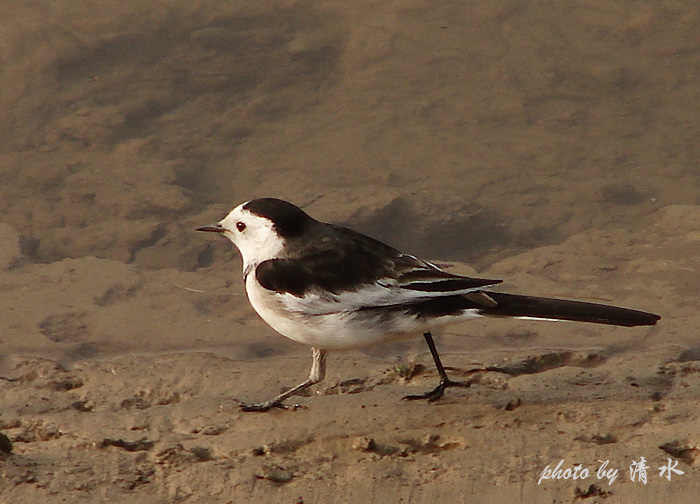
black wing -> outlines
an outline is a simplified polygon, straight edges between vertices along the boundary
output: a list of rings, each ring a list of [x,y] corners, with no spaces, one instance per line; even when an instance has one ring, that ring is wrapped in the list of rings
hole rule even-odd
[[[347,291],[355,292],[363,289],[374,290],[367,298],[383,305],[416,301],[423,301],[428,297],[452,295],[499,283],[502,281],[466,277],[446,272],[434,265],[398,251],[369,237],[345,228],[325,225],[324,233],[314,237],[313,247],[296,250],[296,257],[264,261],[256,269],[256,278],[264,288],[281,293],[289,293],[299,297],[310,291],[328,292],[338,294]],[[374,292],[378,289],[396,291],[396,295]]]

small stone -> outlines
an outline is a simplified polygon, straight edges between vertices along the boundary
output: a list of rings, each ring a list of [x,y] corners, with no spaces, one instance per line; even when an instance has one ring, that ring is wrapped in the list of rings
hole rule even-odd
[[[120,448],[130,452],[147,451],[151,449],[156,442],[151,441],[146,438],[142,438],[139,440],[133,441],[129,441],[122,439],[118,439],[104,438],[97,446],[102,449],[112,446]]]
[[[190,449],[190,453],[195,456],[198,461],[202,462],[209,461],[213,459],[213,457],[209,448],[197,446]]]
[[[94,410],[94,404],[91,400],[85,399],[87,400],[82,400],[76,401],[70,406],[74,409],[81,412],[90,412]]]
[[[375,443],[373,439],[365,436],[361,436],[353,439],[352,444],[352,448],[357,451],[368,452],[372,451],[375,447]]]
[[[512,400],[507,403],[504,408],[507,411],[512,411],[518,408],[522,405],[522,401],[519,397],[518,399]]]
[[[255,475],[260,479],[265,479],[273,482],[282,484],[291,481],[293,478],[293,474],[289,471],[285,469],[280,466],[264,466],[261,473]]]
[[[204,435],[208,435],[212,436],[221,434],[227,430],[227,426],[220,424],[216,424],[214,425],[209,425],[202,428],[199,433]]]
[[[0,433],[0,451],[7,453],[11,453],[12,451],[12,443],[8,436],[2,433]]]
[[[38,436],[41,441],[47,441],[53,439],[57,439],[61,437],[62,433],[58,427],[54,424],[49,423],[40,428]]]
[[[687,464],[694,467],[700,459],[700,449],[696,444],[685,441],[676,440],[663,444],[658,447],[673,457],[680,459]]]

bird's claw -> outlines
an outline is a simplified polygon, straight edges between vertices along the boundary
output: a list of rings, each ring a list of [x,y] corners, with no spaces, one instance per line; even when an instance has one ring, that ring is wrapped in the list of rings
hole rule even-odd
[[[294,404],[290,405],[285,404],[281,401],[266,401],[266,402],[250,404],[246,403],[239,403],[240,407],[243,412],[266,412],[274,408],[286,410],[290,410],[295,411],[299,409],[305,409],[306,407],[302,405],[298,404]]]
[[[408,395],[403,397],[404,400],[427,400],[428,402],[432,402],[436,401],[442,397],[446,388],[451,387],[457,387],[468,388],[473,384],[473,380],[462,382],[454,381],[447,379],[441,381],[437,387],[423,394],[415,395]]]

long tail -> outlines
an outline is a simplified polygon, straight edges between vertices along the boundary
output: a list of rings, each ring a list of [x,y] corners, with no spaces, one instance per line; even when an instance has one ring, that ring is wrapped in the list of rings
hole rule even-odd
[[[541,319],[579,321],[630,327],[648,325],[654,325],[661,317],[655,314],[641,311],[594,303],[500,293],[482,291],[495,302],[496,306],[486,307],[480,310],[480,314],[487,316],[521,317]]]

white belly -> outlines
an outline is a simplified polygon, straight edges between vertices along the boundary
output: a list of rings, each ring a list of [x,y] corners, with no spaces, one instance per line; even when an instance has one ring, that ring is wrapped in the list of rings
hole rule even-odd
[[[402,312],[366,311],[359,313],[355,310],[345,311],[339,306],[334,310],[334,305],[329,302],[324,310],[319,310],[318,298],[308,305],[306,299],[287,294],[280,294],[263,288],[257,281],[253,272],[246,277],[246,290],[250,303],[263,320],[275,330],[287,338],[319,349],[338,350],[357,348],[408,337],[417,336],[435,327],[479,316],[469,309],[459,316],[445,316],[428,320],[406,315]]]

